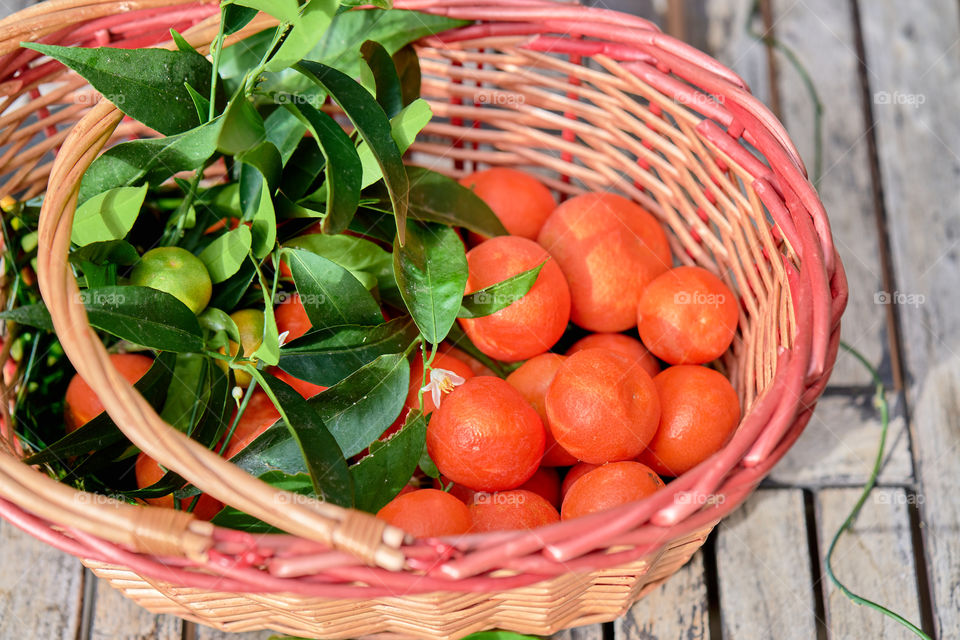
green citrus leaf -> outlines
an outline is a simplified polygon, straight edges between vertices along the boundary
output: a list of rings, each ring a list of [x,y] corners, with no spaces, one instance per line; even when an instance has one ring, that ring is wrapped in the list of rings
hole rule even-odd
[[[74,70],[124,113],[165,135],[181,133],[201,124],[189,93],[184,86],[186,82],[201,93],[209,95],[212,67],[208,60],[194,51],[174,51],[152,48],[138,49],[66,47],[24,42],[23,46],[54,58]]]
[[[301,301],[313,328],[320,329],[343,325],[377,325],[384,319],[378,304],[357,278],[344,268],[329,260],[311,252],[298,249],[283,249],[281,254],[289,264]]]
[[[396,219],[402,244],[408,205],[409,180],[403,165],[402,154],[391,134],[390,122],[382,108],[364,88],[343,72],[318,62],[304,60],[293,67],[314,81],[326,91],[342,110],[371,150],[382,173]]]
[[[419,63],[419,57],[413,45],[405,45],[394,53],[392,57],[400,80],[403,106],[407,106],[419,98],[421,90],[421,69]]]
[[[432,112],[427,101],[418,98],[404,108],[390,120],[392,138],[402,153],[406,152],[418,133],[423,129],[432,117]],[[378,181],[383,175],[373,151],[365,141],[361,141],[357,148],[363,169],[362,187],[365,188]],[[411,181],[411,189],[417,186]]]
[[[280,346],[278,329],[276,323],[273,303],[274,291],[265,280],[258,268],[257,275],[259,280],[262,297],[264,304],[264,332],[263,339],[260,345],[252,354],[253,358],[261,360],[265,365],[274,366],[278,364]]]
[[[267,139],[275,145],[280,152],[282,163],[286,165],[297,146],[303,138],[306,128],[299,118],[287,109],[276,109],[265,118],[265,123]]]
[[[252,249],[255,257],[261,259],[274,249],[276,238],[276,214],[271,195],[279,182],[282,170],[282,158],[276,146],[268,140],[249,151],[238,155],[237,160],[241,161],[238,193],[242,211],[242,216],[245,221],[252,221]]]
[[[276,218],[275,211],[268,186],[263,184],[260,193],[257,207],[254,213],[252,224],[252,232],[253,238],[252,247],[255,258],[261,259],[272,251],[276,243]]]
[[[116,265],[107,264],[105,265],[97,265],[91,262],[84,261],[78,265],[83,276],[82,282],[85,287],[89,287],[112,286],[117,284]]]
[[[290,203],[289,207],[298,207],[303,198],[314,188],[318,185],[318,179],[326,165],[326,159],[322,151],[316,142],[310,138],[304,137],[293,152],[290,159],[285,165],[281,181],[279,198],[283,198]],[[278,209],[284,212],[282,217],[301,217],[301,214],[295,214],[287,211],[288,206],[281,207],[278,201]],[[323,215],[322,210],[306,214],[308,217],[319,217]]]
[[[331,235],[317,233],[297,236],[284,244],[285,247],[304,249],[328,259],[349,271],[369,290],[376,284],[382,294],[387,289],[396,289],[396,282],[393,275],[393,262],[392,255],[375,243],[365,239],[341,234]]]
[[[488,205],[471,190],[461,185],[455,180],[434,171],[420,167],[408,166],[407,170],[411,184],[410,201],[410,217],[418,220],[435,222],[451,226],[463,227],[475,232],[491,237],[501,235],[507,235],[507,231]]]
[[[113,240],[102,242],[95,242],[72,250],[68,257],[71,264],[79,265],[86,262],[98,265],[114,264],[127,266],[136,263],[140,257],[135,247],[125,240]]]
[[[252,261],[244,261],[237,273],[225,281],[214,286],[212,296],[208,306],[223,309],[233,309],[239,304],[248,290],[256,274],[256,270]]]
[[[456,320],[462,301],[467,282],[468,270],[463,243],[455,230],[449,226],[411,222],[407,226],[407,243],[402,247],[397,239],[394,244],[394,272],[403,300],[426,340],[436,345],[443,340]]]
[[[229,4],[237,5],[257,10],[269,14],[281,21],[294,23],[298,20],[299,8],[297,0],[230,0]]]
[[[263,377],[279,403],[287,419],[285,423],[289,434],[297,444],[313,485],[315,495],[324,501],[346,507],[354,506],[354,488],[346,460],[336,440],[314,408],[296,391],[286,383],[267,373],[262,373]]]
[[[404,404],[409,383],[409,363],[402,353],[383,355],[308,401],[322,418],[340,445],[344,456],[350,457],[359,453],[382,434],[398,416]]]
[[[222,153],[230,155],[235,155],[254,148],[266,140],[266,133],[263,119],[249,100],[241,91],[233,97],[229,102],[222,117],[223,121],[217,141],[217,150]]]
[[[216,143],[222,121],[220,116],[214,120],[198,127],[180,134],[163,138],[149,138],[122,143],[110,148],[94,161],[83,176],[77,202],[82,203],[99,193],[111,188],[147,183],[156,186],[180,171],[191,171],[201,168],[216,151]]]
[[[225,433],[229,418],[235,406],[231,393],[234,384],[232,373],[228,374],[209,360],[207,368],[209,383],[209,390],[203,398],[206,402],[201,402],[202,411],[199,419],[188,433],[193,439],[212,449],[218,444]]]
[[[184,83],[186,89],[190,95],[200,120],[205,122],[209,114],[210,102],[208,98],[200,94],[188,83]]]
[[[487,287],[464,296],[458,317],[463,318],[476,318],[491,315],[507,307],[525,297],[536,281],[538,276],[546,261],[535,267]]]
[[[299,117],[311,133],[323,156],[324,185],[326,213],[321,224],[324,233],[337,234],[347,229],[359,203],[362,173],[362,165],[356,148],[353,142],[340,126],[328,115],[305,102],[284,105]]]
[[[384,443],[376,442],[370,445],[370,454],[349,469],[356,487],[356,509],[375,513],[397,495],[410,480],[417,467],[425,447],[426,421],[422,413],[416,410],[410,412],[403,427]]]
[[[436,15],[407,10],[392,9],[384,11],[348,11],[337,15],[324,37],[304,58],[316,60],[337,68],[351,76],[359,76],[363,64],[360,53],[361,44],[369,39],[379,42],[391,55],[407,44],[416,41],[426,36],[446,31],[469,23],[440,15]]]
[[[360,206],[351,223],[350,230],[367,237],[375,239],[391,245],[396,235],[396,225],[392,214],[364,206]]]
[[[179,51],[186,52],[198,53],[192,45],[184,39],[182,35],[174,29],[171,28],[169,31]]]
[[[285,69],[303,58],[315,44],[319,38],[328,28],[339,4],[339,0],[310,0],[301,10],[298,21],[287,34],[281,47],[272,57],[266,67],[266,71],[279,71]]]
[[[242,224],[236,228],[220,235],[204,248],[198,256],[206,267],[213,283],[223,282],[236,273],[246,259],[251,247],[252,238],[250,229]]]
[[[223,18],[225,34],[230,35],[239,31],[251,21],[258,13],[258,9],[238,5],[231,2],[223,7]]]
[[[298,378],[317,384],[327,386],[333,385],[384,354],[400,353],[406,349],[419,333],[411,317],[395,319],[375,327],[363,326],[345,326],[313,331],[283,346],[279,363],[280,368]]]
[[[360,47],[365,40],[374,40],[382,44],[391,55],[406,45],[429,35],[442,32],[469,23],[442,16],[406,10],[391,10],[382,11],[342,11],[335,16],[330,26],[303,58],[324,63],[340,70],[350,77],[360,77],[364,64],[360,54]],[[271,43],[275,30],[268,29],[244,39],[240,44],[224,48],[220,65],[221,77],[236,82],[249,70],[257,65]],[[309,94],[315,107],[322,104],[325,93],[305,77],[290,69],[266,74],[258,88],[266,95],[285,94]],[[367,2],[379,6],[382,2]]]
[[[21,306],[0,312],[0,319],[13,322],[20,325],[32,327],[50,331],[54,330],[52,320],[46,305],[42,302]]]
[[[192,353],[177,354],[172,378],[160,416],[166,422],[184,434],[191,431],[195,420],[202,412],[202,398],[207,391],[209,358]]]
[[[376,99],[383,109],[387,116],[391,118],[399,113],[403,106],[403,92],[398,71],[391,56],[383,46],[374,40],[366,40],[361,47],[361,54],[363,58],[373,75],[376,89]]]
[[[251,148],[236,154],[236,159],[257,169],[266,181],[271,190],[276,189],[279,183],[282,170],[282,158],[276,146],[268,140],[264,140]]]
[[[147,185],[140,187],[120,187],[108,190],[90,198],[76,209],[70,240],[75,244],[83,246],[98,242],[123,239],[133,226],[138,216],[147,192]]]
[[[240,343],[241,339],[238,328],[234,320],[225,312],[218,308],[209,305],[198,317],[198,322],[202,328],[214,334],[222,332],[224,337],[235,342]],[[226,344],[208,344],[209,347],[218,348]]]
[[[86,307],[89,323],[93,327],[135,344],[163,351],[180,352],[199,352],[203,349],[202,332],[196,317],[189,308],[172,295],[152,288],[128,285],[124,286],[101,287],[82,290],[80,296]]]

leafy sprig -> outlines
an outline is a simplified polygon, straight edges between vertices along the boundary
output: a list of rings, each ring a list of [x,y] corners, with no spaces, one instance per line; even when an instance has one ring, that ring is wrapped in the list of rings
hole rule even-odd
[[[409,42],[463,24],[452,19],[384,8],[357,10],[333,0],[225,0],[221,5],[221,23],[205,58],[179,34],[171,31],[177,49],[88,49],[26,44],[77,71],[126,114],[163,135],[115,144],[92,163],[81,182],[70,257],[90,322],[111,349],[156,352],[156,365],[136,386],[168,422],[207,447],[221,451],[232,441],[254,394],[265,394],[281,418],[231,460],[266,482],[338,504],[375,511],[402,489],[418,466],[435,473],[425,447],[426,422],[420,410],[401,417],[410,383],[409,358],[418,348],[423,352],[424,387],[440,343],[450,339],[501,374],[508,369],[474,350],[456,326],[457,318],[490,315],[526,294],[538,276],[539,267],[466,297],[467,263],[458,228],[493,236],[506,232],[486,203],[454,180],[427,169],[404,165],[403,156],[433,114],[419,94],[420,72]],[[173,494],[180,509],[193,510],[198,492],[171,471],[149,487],[130,487],[129,469],[135,450],[105,413],[80,429],[59,438],[20,428],[20,439],[31,444],[31,463],[44,464],[63,481],[136,500]],[[128,284],[127,275],[142,253],[156,245],[182,247],[199,257],[214,284],[208,309],[197,315],[170,293]],[[0,316],[21,329],[27,385],[35,379],[38,349],[56,343],[49,314],[37,295],[19,296]],[[230,348],[242,338],[230,312],[251,307],[264,310],[264,331],[253,354]],[[305,336],[282,342],[273,308],[295,299],[300,300],[311,326]],[[259,9],[275,16],[280,25],[248,38],[242,47],[224,47],[226,37],[247,25]],[[275,368],[328,389],[307,401],[275,375]],[[266,526],[227,507],[217,521],[256,531]],[[34,393],[19,397],[18,411],[39,425]],[[404,425],[384,443],[377,440],[394,421]],[[9,273],[18,274],[23,260],[14,255],[5,263]],[[232,387],[238,374],[252,379],[246,390]],[[66,380],[63,358],[50,365]],[[35,217],[20,240],[28,241]]]

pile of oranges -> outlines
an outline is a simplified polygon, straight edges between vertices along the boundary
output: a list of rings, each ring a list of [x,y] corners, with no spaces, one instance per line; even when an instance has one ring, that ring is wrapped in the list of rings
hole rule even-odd
[[[700,464],[724,445],[740,421],[740,400],[726,376],[708,366],[731,346],[737,326],[740,308],[732,291],[717,276],[697,266],[674,267],[666,232],[650,213],[626,198],[611,193],[585,193],[556,205],[549,190],[530,174],[497,167],[476,173],[461,180],[488,203],[511,235],[490,238],[468,235],[468,294],[545,263],[529,293],[491,316],[460,320],[464,332],[478,349],[495,360],[520,364],[504,380],[470,362],[470,358],[452,349],[434,359],[432,369],[451,381],[437,406],[424,395],[428,453],[442,475],[432,488],[409,487],[380,511],[378,516],[418,536],[451,535],[509,529],[532,528],[601,511],[648,496],[665,485],[662,477],[673,478]],[[559,354],[556,347],[566,336],[587,334]],[[415,407],[420,377],[412,378],[408,407]],[[419,361],[413,373],[423,372]]]
[[[675,266],[666,233],[655,217],[634,202],[612,193],[584,193],[557,205],[550,191],[533,176],[513,169],[495,168],[473,174],[460,181],[485,200],[511,235],[490,238],[466,233],[468,269],[466,296],[541,265],[536,281],[526,294],[489,316],[459,319],[462,330],[478,350],[511,370],[504,379],[453,345],[441,344],[425,377],[423,357],[414,355],[405,409],[380,439],[387,439],[403,425],[408,411],[420,408],[428,419],[426,450],[441,475],[426,489],[429,478],[419,475],[377,515],[417,536],[437,536],[536,527],[609,509],[648,496],[664,486],[664,478],[673,478],[700,464],[723,446],[740,422],[740,399],[727,378],[710,365],[731,346],[737,327],[740,307],[732,291],[711,272],[695,266]],[[229,459],[281,417],[264,392],[255,391],[228,442],[218,448]],[[75,377],[67,394],[67,428],[77,428],[103,409],[83,380]],[[304,308],[296,298],[275,308],[277,327],[289,342],[312,329]],[[241,344],[230,343],[231,352],[253,353],[262,334],[263,312],[245,309],[231,315],[241,332]],[[133,383],[148,370],[153,360],[141,355],[113,355],[118,371]],[[158,464],[141,453],[135,468],[139,487],[151,486],[165,473]],[[272,367],[271,371],[308,398],[326,389]],[[212,517],[223,505],[204,494],[193,508],[199,517]],[[147,501],[173,507],[172,495]]]

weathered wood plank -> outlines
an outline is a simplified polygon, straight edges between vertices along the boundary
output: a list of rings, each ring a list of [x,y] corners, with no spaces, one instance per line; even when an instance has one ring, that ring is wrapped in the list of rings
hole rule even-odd
[[[703,566],[702,552],[697,552],[688,563],[662,585],[634,605],[626,615],[615,621],[614,630],[616,640],[632,640],[640,638],[647,640],[701,640],[709,637],[709,606]]]
[[[718,526],[716,551],[723,638],[766,638],[807,640],[816,637],[816,608],[813,593],[804,503],[802,491],[793,489],[779,490],[760,489],[740,508]]]
[[[753,38],[747,30],[748,17],[753,6],[753,0],[714,0],[705,4],[707,31],[705,39],[708,52],[741,76],[754,94],[762,101],[769,104],[770,100],[770,89],[766,51],[765,45]],[[749,19],[756,31],[763,31],[761,18],[758,14]]]
[[[239,633],[232,633],[220,631],[207,626],[206,625],[194,625],[195,633],[195,640],[266,640],[272,636],[277,635],[283,635],[268,631],[258,631]]]
[[[0,3],[0,18],[3,18],[32,5],[36,4],[37,0],[6,0],[2,3]]]
[[[638,16],[655,23],[662,28],[664,28],[665,15],[666,11],[666,3],[655,0],[587,0],[584,4],[622,12]]]
[[[960,466],[960,408],[957,401],[960,381],[960,316],[957,312],[960,271],[958,197],[960,193],[960,121],[956,116],[956,105],[960,103],[960,47],[960,17],[954,0],[927,0],[908,11],[896,0],[874,0],[860,10],[866,63],[872,96],[878,157],[898,293],[896,298],[904,344],[904,359],[908,377],[908,394],[916,437],[914,443],[923,504],[924,536],[939,637],[960,635],[960,582],[956,573],[960,562],[960,537],[956,536],[960,515],[960,502],[956,497],[957,470]]]
[[[814,415],[802,435],[772,471],[768,480],[773,483],[794,486],[858,486],[864,484],[871,472],[879,443],[881,425],[878,413],[873,404],[873,390],[864,390],[853,394],[830,394],[821,398]],[[885,460],[879,478],[881,483],[906,485],[913,483],[913,465],[910,452],[909,434],[905,418],[900,394],[888,393],[891,417],[887,440]]]
[[[110,586],[107,581],[98,579],[88,572],[87,579],[96,580],[93,607],[92,624],[89,636],[91,640],[179,640],[182,636],[182,621],[174,616],[152,614],[124,596],[117,590]]]
[[[818,189],[832,224],[834,240],[845,266],[851,294],[843,322],[842,337],[874,363],[882,363],[885,376],[890,383],[890,361],[886,308],[877,304],[877,294],[883,292],[883,272],[880,260],[878,228],[873,206],[866,125],[862,106],[852,11],[849,0],[805,0],[802,4],[785,0],[772,0],[776,20],[775,37],[795,53],[811,77],[823,104],[822,127],[822,148],[823,172]],[[777,83],[783,120],[811,175],[815,165],[814,103],[796,69],[781,55]],[[831,384],[858,385],[871,383],[869,373],[851,357],[841,355],[833,369]]]
[[[707,37],[711,19],[707,12],[709,3],[697,2],[688,2],[684,0],[669,0],[683,8],[682,14],[683,22],[683,38],[687,43],[704,51],[709,49]]]
[[[851,530],[844,534],[835,551],[833,564],[836,575],[852,591],[886,606],[918,625],[920,620],[912,542],[907,507],[908,495],[901,489],[878,488],[872,493]],[[826,577],[826,620],[832,638],[914,638],[913,634],[889,618],[869,608],[856,605],[845,597]],[[831,539],[859,497],[860,491],[856,489],[826,489],[817,495],[821,548],[821,556],[825,554]]]
[[[595,624],[591,625],[587,625],[565,630],[551,636],[551,640],[603,640],[603,626],[600,624]]]
[[[0,520],[0,619],[0,638],[34,638],[73,640],[77,637],[82,617],[83,568],[78,560],[38,541],[5,521]]]

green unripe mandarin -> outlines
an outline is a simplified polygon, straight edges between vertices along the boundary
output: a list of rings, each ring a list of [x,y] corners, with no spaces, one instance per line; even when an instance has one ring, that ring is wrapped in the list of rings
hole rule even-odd
[[[212,284],[208,271],[200,259],[185,249],[178,247],[159,247],[146,252],[132,270],[129,281],[133,285],[149,287],[171,294],[183,303],[195,313],[200,313],[208,304],[212,294]]]
[[[229,340],[230,356],[235,356],[242,350],[242,356],[251,356],[260,346],[263,340],[265,321],[264,312],[258,309],[241,309],[229,315],[236,325],[240,335],[240,345],[232,340]],[[248,387],[252,378],[250,374],[241,370],[234,371],[236,385],[243,388]],[[226,372],[230,366],[222,360],[217,360],[217,364]],[[254,360],[244,359],[243,363],[254,364]],[[225,349],[221,347],[220,352],[226,354]]]

